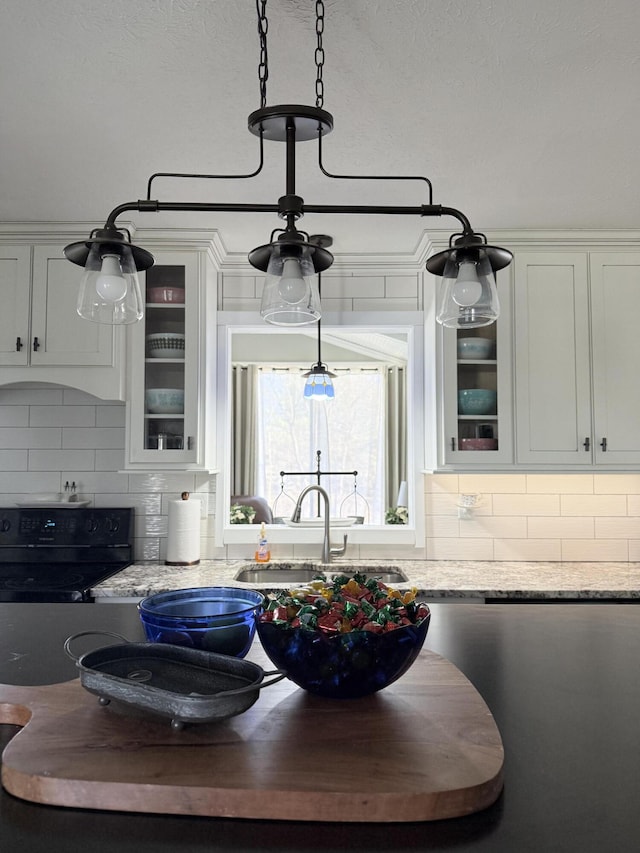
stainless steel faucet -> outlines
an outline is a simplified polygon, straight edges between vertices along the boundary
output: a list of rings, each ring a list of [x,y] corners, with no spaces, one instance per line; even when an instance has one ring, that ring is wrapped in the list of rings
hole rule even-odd
[[[340,556],[345,553],[347,545],[347,534],[344,535],[343,545],[338,548],[331,548],[330,541],[330,506],[329,497],[325,489],[318,485],[313,484],[304,488],[299,496],[293,513],[291,517],[291,522],[299,522],[301,517],[301,512],[302,502],[309,492],[316,491],[322,496],[324,503],[324,534],[322,554],[322,563],[329,563],[332,556]]]

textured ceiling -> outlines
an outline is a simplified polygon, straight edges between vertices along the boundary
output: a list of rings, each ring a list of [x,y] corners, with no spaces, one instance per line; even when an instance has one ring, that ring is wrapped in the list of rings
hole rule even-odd
[[[434,202],[462,209],[477,230],[536,228],[640,228],[638,161],[640,146],[640,2],[628,0],[325,0],[325,108],[334,115],[334,130],[324,143],[325,166],[335,173],[427,175],[434,183]],[[145,197],[147,178],[155,171],[236,173],[253,171],[258,159],[258,140],[247,131],[247,116],[259,106],[257,21],[253,0],[3,0],[0,16],[0,221],[102,221],[115,205]],[[269,77],[266,103],[315,104],[315,25],[313,0],[269,0]],[[427,226],[459,230],[456,220],[308,216],[301,227],[335,235],[335,251],[413,252]],[[316,143],[299,144],[297,190],[307,203],[391,203],[416,205],[426,201],[422,183],[333,181],[318,173]],[[260,177],[244,181],[157,181],[153,194],[165,201],[235,201],[273,203],[284,193],[284,145],[266,142],[266,165]],[[127,214],[140,227],[217,227],[229,251],[245,251],[266,240],[281,221],[269,215]]]

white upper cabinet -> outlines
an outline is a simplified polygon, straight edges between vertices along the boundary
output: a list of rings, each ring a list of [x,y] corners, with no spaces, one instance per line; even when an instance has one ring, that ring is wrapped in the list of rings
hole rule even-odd
[[[83,270],[65,259],[61,245],[0,245],[0,292],[3,308],[0,318],[0,365],[12,369],[2,370],[1,383],[27,381],[45,381],[76,387],[105,399],[124,399],[123,330],[90,322],[79,317],[76,310],[78,287]]]
[[[591,288],[594,449],[596,462],[606,464],[640,464],[640,378],[638,374],[640,298],[640,252],[626,253],[607,252],[590,254],[590,284]]]
[[[572,466],[613,465],[640,465],[640,397],[637,374],[637,320],[640,310],[640,253],[568,251],[517,251],[514,264],[514,313],[517,463]]]
[[[24,365],[28,363],[29,354],[31,275],[31,248],[27,246],[1,246],[0,251],[0,299],[3,307],[0,313],[0,364],[5,365]]]
[[[438,327],[442,359],[441,396],[442,410],[439,455],[439,466],[474,467],[483,466],[487,468],[513,463],[512,419],[511,268],[498,272],[497,281],[501,309],[498,321],[491,325],[469,330],[462,330]]]
[[[211,469],[211,459],[215,446],[215,434],[212,429],[215,397],[215,365],[216,291],[214,270],[206,250],[154,250],[155,265],[141,276],[145,305],[144,319],[131,328],[128,356],[130,383],[127,430],[127,468],[133,470],[150,470]]]

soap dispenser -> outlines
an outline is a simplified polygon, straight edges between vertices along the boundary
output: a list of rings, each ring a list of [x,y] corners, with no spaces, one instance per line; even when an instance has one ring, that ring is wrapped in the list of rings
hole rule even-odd
[[[258,546],[255,555],[255,561],[261,563],[266,563],[270,561],[270,551],[266,535],[265,523],[263,522],[261,525],[260,533],[258,537]]]

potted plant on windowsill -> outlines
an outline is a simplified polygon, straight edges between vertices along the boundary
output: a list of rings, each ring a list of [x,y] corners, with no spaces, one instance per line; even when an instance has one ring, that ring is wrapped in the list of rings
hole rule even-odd
[[[385,523],[395,525],[403,525],[408,523],[408,509],[405,507],[394,507],[387,509],[385,515]]]
[[[252,506],[237,504],[233,504],[230,508],[230,524],[252,524],[257,511]]]

